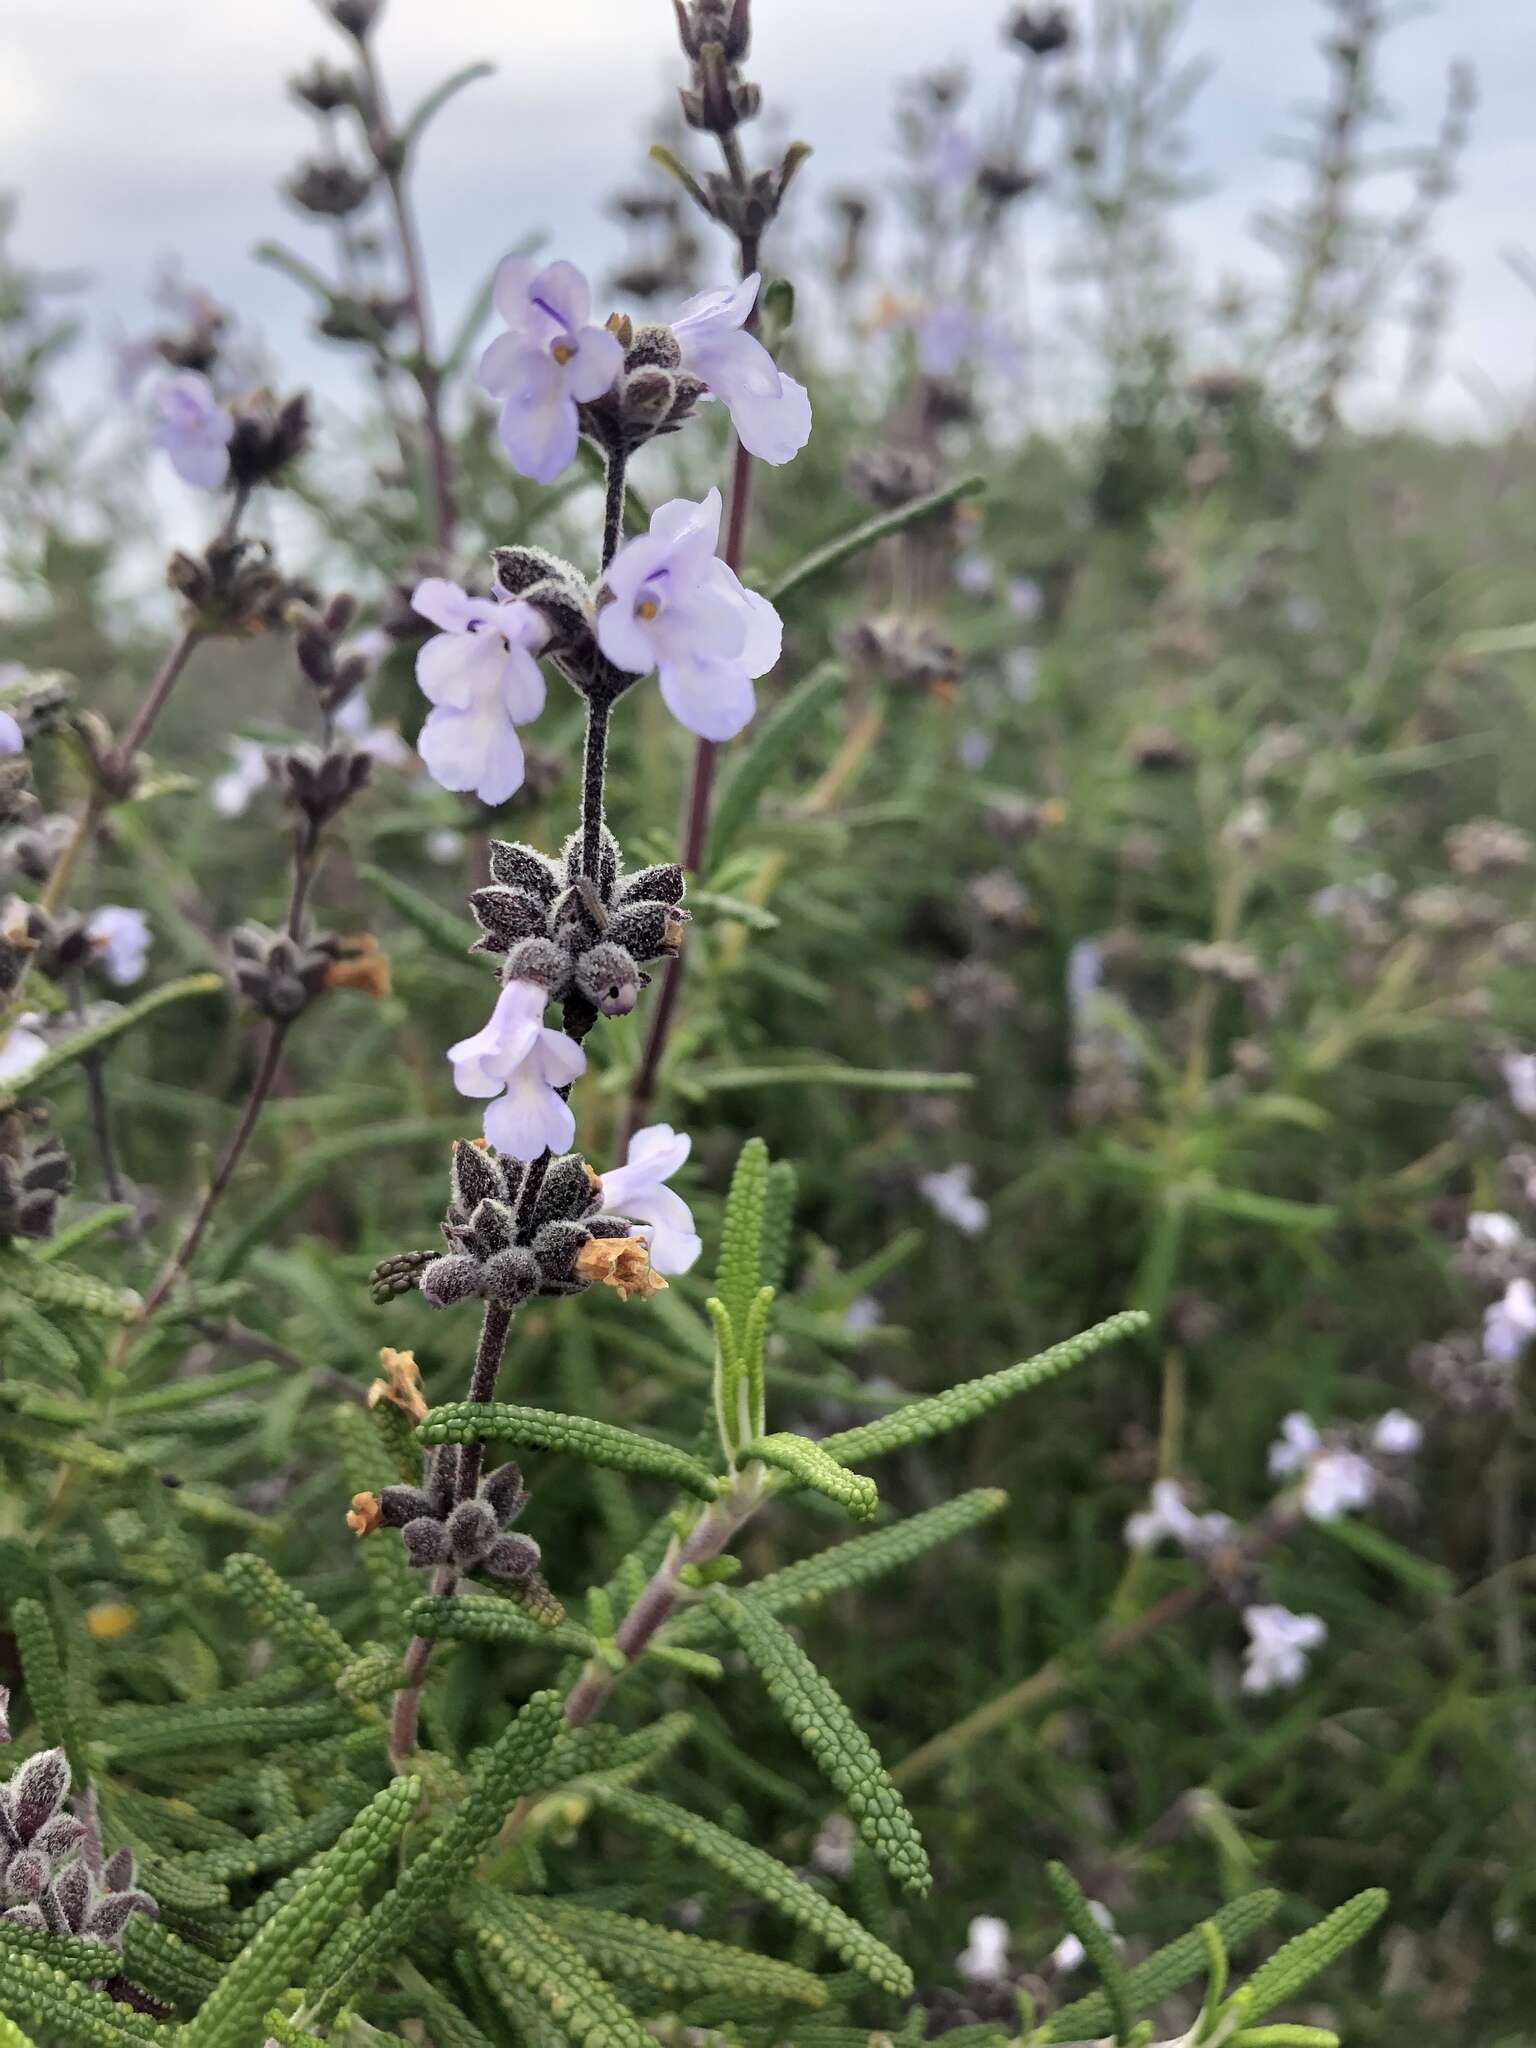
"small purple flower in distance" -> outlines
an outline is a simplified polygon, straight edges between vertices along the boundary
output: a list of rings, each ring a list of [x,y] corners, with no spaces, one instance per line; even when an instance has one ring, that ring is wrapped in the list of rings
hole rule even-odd
[[[226,741],[226,750],[232,758],[231,766],[215,778],[209,787],[209,796],[214,808],[221,816],[231,818],[243,815],[253,797],[266,785],[270,778],[266,748],[259,742],[242,735]]]
[[[8,1030],[0,1025],[0,1083],[12,1085],[28,1072],[48,1051],[47,1042],[34,1027],[44,1021],[39,1013],[27,1012],[17,1017]]]
[[[940,1217],[968,1236],[978,1236],[986,1229],[990,1220],[990,1210],[986,1201],[974,1192],[974,1168],[967,1164],[958,1164],[942,1172],[929,1172],[918,1177],[918,1189]]]
[[[919,368],[930,377],[951,377],[966,366],[1008,375],[1018,368],[1019,351],[1006,327],[994,317],[981,314],[957,301],[940,301],[920,314],[915,323]]]
[[[531,982],[513,981],[501,991],[489,1022],[480,1032],[448,1048],[457,1092],[489,1101],[484,1118],[484,1137],[500,1153],[527,1163],[547,1150],[558,1153],[569,1150],[575,1135],[574,1115],[558,1091],[584,1073],[587,1060],[580,1046],[560,1032],[543,1026],[548,991]]]
[[[1242,1690],[1258,1695],[1279,1688],[1295,1687],[1306,1673],[1307,1652],[1320,1646],[1328,1635],[1325,1623],[1316,1615],[1295,1613],[1278,1604],[1256,1604],[1243,1609],[1242,1618],[1250,1639],[1245,1655]]]
[[[540,715],[547,691],[535,655],[548,638],[547,621],[521,600],[503,603],[472,597],[446,579],[432,577],[419,583],[412,597],[413,608],[442,630],[426,641],[417,655],[415,679],[433,708],[419,734],[418,751],[433,780],[446,790],[473,791],[486,804],[502,804],[523,784],[525,759],[516,728]]]
[[[128,986],[142,978],[152,937],[148,921],[142,910],[118,905],[104,905],[93,913],[86,926],[86,933],[96,947],[101,964],[108,978],[117,986]]]
[[[11,713],[0,709],[0,756],[17,755],[24,751],[25,742],[21,726]]]
[[[764,674],[779,659],[782,623],[769,601],[742,586],[732,570],[715,554],[721,514],[721,493],[713,488],[701,503],[677,498],[656,509],[647,532],[621,546],[606,573],[597,619],[597,638],[603,654],[618,667],[638,674],[658,670],[662,696],[673,716],[699,737],[716,742],[733,737],[749,722],[756,708],[752,680]]]
[[[612,385],[623,366],[624,350],[613,332],[590,322],[591,296],[587,280],[575,266],[562,260],[541,268],[526,259],[509,255],[498,268],[493,289],[494,305],[509,330],[492,341],[480,358],[476,377],[482,389],[502,402],[498,431],[504,449],[517,472],[541,484],[553,481],[575,456],[578,436],[577,403],[597,399]]]
[[[757,296],[761,274],[754,272],[735,287],[712,288],[689,298],[670,325],[682,351],[683,368],[704,381],[711,393],[725,404],[742,445],[755,457],[776,466],[786,463],[806,445],[811,429],[811,404],[804,386],[778,369],[765,346],[744,328]]]
[[[1483,1349],[1487,1358],[1509,1366],[1517,1363],[1536,1332],[1536,1289],[1529,1278],[1522,1276],[1511,1281],[1502,1297],[1485,1311],[1483,1327]]]
[[[662,1123],[638,1131],[630,1141],[625,1164],[601,1175],[603,1213],[621,1214],[645,1226],[637,1234],[647,1238],[652,1269],[663,1276],[684,1274],[693,1266],[703,1249],[689,1207],[665,1182],[685,1164],[691,1148],[691,1138]]]
[[[195,371],[183,371],[161,383],[154,396],[156,422],[152,438],[155,446],[167,453],[176,472],[186,482],[202,489],[217,489],[226,481],[229,467],[228,445],[234,430],[233,417],[219,404],[209,379]]]

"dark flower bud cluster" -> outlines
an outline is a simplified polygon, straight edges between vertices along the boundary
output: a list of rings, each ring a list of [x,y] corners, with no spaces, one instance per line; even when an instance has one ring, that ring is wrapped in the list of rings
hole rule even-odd
[[[38,817],[40,807],[31,787],[31,769],[28,755],[24,752],[18,755],[0,757],[0,827],[28,826]]]
[[[550,1000],[564,1002],[566,1029],[582,1037],[599,1015],[628,1015],[650,978],[640,970],[647,963],[677,955],[688,916],[681,906],[686,883],[682,867],[671,863],[652,865],[625,876],[617,842],[604,830],[597,877],[583,875],[581,838],[572,834],[559,865],[528,845],[492,841],[490,856],[492,883],[470,894],[470,908],[483,933],[474,950],[505,955],[504,981],[533,981],[548,991]]]
[[[1007,26],[1007,36],[1034,57],[1043,58],[1059,55],[1071,47],[1073,39],[1073,28],[1069,12],[1062,6],[1026,6],[1017,10]]]
[[[931,493],[938,487],[939,473],[934,459],[923,450],[877,445],[857,453],[847,465],[846,480],[850,493],[880,510],[895,510]]]
[[[530,1499],[516,1463],[506,1463],[483,1477],[471,1498],[457,1501],[458,1446],[439,1447],[428,1460],[424,1487],[396,1484],[383,1487],[377,1498],[378,1526],[399,1530],[408,1562],[416,1570],[448,1565],[462,1574],[481,1570],[493,1577],[515,1583],[529,1580],[538,1569],[541,1553],[535,1540],[511,1529]]]
[[[204,632],[246,637],[283,627],[291,604],[312,598],[312,588],[283,575],[265,542],[237,538],[213,541],[200,557],[178,551],[171,556],[167,582],[186,602]]]
[[[311,431],[311,415],[308,394],[300,393],[281,402],[271,393],[262,389],[236,402],[233,407],[234,429],[229,445],[229,478],[237,489],[276,482],[287,467],[308,447]]]
[[[49,1239],[55,1232],[60,1204],[73,1184],[73,1165],[61,1141],[51,1133],[37,1131],[34,1120],[15,1110],[0,1115],[0,1244],[17,1237],[35,1240]]]
[[[286,182],[285,189],[289,198],[302,210],[321,218],[342,219],[354,214],[367,204],[374,188],[374,175],[369,171],[357,168],[338,158],[323,158],[304,162]]]
[[[86,1823],[64,1809],[71,1777],[64,1750],[54,1748],[29,1758],[0,1792],[0,1920],[44,1934],[89,1940],[110,1948],[120,1946],[123,1930],[133,1912],[158,1916],[156,1900],[135,1885],[134,1853],[127,1847],[118,1850],[98,1872],[86,1859],[91,1845]]]
[[[371,33],[382,7],[382,0],[329,0],[327,10],[338,27],[361,44]]]
[[[677,431],[692,415],[706,388],[702,380],[682,370],[682,351],[671,329],[658,325],[634,326],[627,315],[615,315],[607,323],[626,351],[622,371],[605,394],[577,407],[582,433],[610,455],[628,455],[654,437]]]
[[[66,814],[57,812],[40,817],[32,804],[25,818],[0,841],[0,872],[13,873],[28,881],[40,884],[46,882],[60,854],[73,835],[73,820]]]
[[[739,68],[750,48],[750,0],[674,0],[680,40],[693,69],[692,81],[680,94],[685,119],[695,128],[726,136],[760,111],[761,89],[741,77]]]
[[[356,104],[357,94],[355,82],[348,71],[316,58],[307,72],[293,76],[288,82],[291,94],[317,113],[328,116]]]
[[[302,815],[317,832],[331,822],[351,798],[368,783],[373,764],[371,755],[345,747],[332,750],[303,747],[291,749],[277,759],[276,768],[285,801]]]
[[[295,628],[294,652],[300,671],[317,695],[322,711],[330,717],[366,678],[370,667],[366,656],[359,654],[341,655],[340,644],[357,616],[356,600],[345,591],[331,598],[322,611],[309,606],[292,608],[289,617]]]
[[[18,898],[12,898],[0,916],[0,1005],[7,1000],[23,979],[36,948],[29,931],[29,907]]]
[[[18,944],[32,955],[37,968],[54,981],[88,966],[100,951],[97,940],[91,935],[87,918],[72,910],[49,913],[37,904],[18,905],[7,919],[7,930],[12,944]]]
[[[234,980],[238,989],[259,1012],[277,1022],[289,1022],[301,1015],[324,989],[333,984],[346,949],[343,941],[328,933],[299,939],[252,922],[235,929],[230,938]]]
[[[513,1310],[534,1296],[557,1297],[585,1292],[599,1278],[624,1295],[654,1291],[646,1250],[628,1219],[599,1214],[602,1198],[600,1180],[578,1153],[551,1161],[541,1178],[532,1204],[521,1203],[522,1170],[489,1149],[462,1140],[454,1145],[450,1204],[441,1229],[449,1252],[416,1269],[416,1284],[428,1305],[444,1309],[477,1298]],[[419,1254],[385,1264],[398,1270],[400,1280]]]

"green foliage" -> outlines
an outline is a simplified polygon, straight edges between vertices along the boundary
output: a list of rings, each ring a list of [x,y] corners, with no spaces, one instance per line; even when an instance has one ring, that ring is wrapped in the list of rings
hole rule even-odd
[[[1124,1974],[1123,1999],[1133,2017],[1153,2011],[1172,1993],[1201,1974],[1207,1965],[1208,1947],[1201,1930],[1196,1929],[1161,1948]],[[1277,1890],[1263,1889],[1229,1902],[1214,1915],[1211,1922],[1226,1950],[1233,1950],[1245,1942],[1279,1912],[1283,1898]],[[1101,1990],[1060,2009],[1035,2038],[1048,2042],[1070,2041],[1099,2034],[1115,2017],[1108,1994]]]
[[[332,1628],[312,1602],[282,1580],[266,1561],[247,1552],[228,1558],[223,1573],[232,1594],[296,1661],[322,1681],[333,1684],[353,1657],[345,1638]]]
[[[653,1924],[628,1914],[552,1899],[530,1899],[527,1910],[565,1935],[604,1975],[671,1998],[707,1990],[725,1990],[748,1998],[762,1997],[819,2009],[828,2002],[826,1981],[792,1964],[754,1954],[751,1950]]]
[[[1313,1927],[1289,1941],[1256,1971],[1243,1988],[1243,2021],[1259,2021],[1300,1990],[1371,1930],[1386,1910],[1389,1898],[1384,1890],[1377,1888],[1360,1892]]]
[[[1089,1909],[1088,1901],[1071,1873],[1061,1863],[1051,1862],[1046,1865],[1046,1874],[1066,1926],[1082,1946],[1087,1958],[1102,1981],[1112,2018],[1114,2038],[1118,2044],[1128,2040],[1133,2012],[1126,1975],[1111,1938]]]
[[[724,1621],[759,1674],[776,1706],[832,1784],[841,1792],[871,1850],[906,1890],[925,1897],[933,1882],[927,1856],[912,1818],[871,1742],[830,1683],[763,1603],[742,1602],[718,1591],[710,1597],[713,1609]]]
[[[310,1866],[305,1883],[266,1921],[230,1965],[185,2031],[185,2048],[249,2048],[251,2034],[282,1990],[300,1981],[305,1966],[350,1909],[402,1834],[423,1791],[420,1778],[404,1777],[392,1782],[370,1800],[337,1842]]]
[[[907,1995],[913,1986],[909,1968],[900,1958],[839,1908],[765,1852],[665,1800],[605,1784],[593,1784],[594,1795],[603,1807],[634,1826],[662,1835],[814,1935],[871,1982],[897,1995]]]
[[[493,1986],[518,1986],[550,2017],[560,2037],[588,2048],[648,2048],[652,2038],[573,1943],[541,1919],[506,1900],[497,1907],[497,1924],[477,1929],[479,1951]],[[507,2007],[515,2018],[519,2004],[512,2000]]]
[[[929,1439],[979,1418],[1000,1404],[1055,1377],[1111,1345],[1148,1327],[1145,1313],[1133,1309],[1113,1315],[1078,1336],[1052,1346],[1039,1355],[979,1379],[964,1382],[926,1400],[914,1402],[883,1418],[822,1440],[821,1451],[839,1463],[860,1463]]]
[[[417,1430],[418,1439],[426,1446],[480,1440],[517,1444],[566,1456],[609,1469],[664,1478],[702,1499],[713,1499],[720,1488],[713,1474],[695,1458],[673,1446],[599,1420],[501,1402],[483,1404],[451,1403],[432,1409]]]

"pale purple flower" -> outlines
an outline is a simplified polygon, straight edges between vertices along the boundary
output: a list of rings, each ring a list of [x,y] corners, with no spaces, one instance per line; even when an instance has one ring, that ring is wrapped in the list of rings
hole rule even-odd
[[[156,421],[152,437],[154,446],[167,453],[174,469],[183,480],[199,488],[216,489],[226,482],[229,466],[228,445],[234,430],[233,416],[219,404],[211,382],[198,371],[180,371],[159,386],[154,397]]]
[[[334,715],[334,730],[349,740],[356,751],[367,754],[381,766],[399,767],[411,760],[411,750],[396,727],[374,723],[364,692],[360,688],[344,700]]]
[[[548,638],[548,625],[540,613],[522,601],[503,603],[472,597],[448,580],[431,576],[418,584],[411,600],[414,609],[442,630],[424,643],[416,659],[416,683],[434,708],[421,729],[417,749],[433,780],[450,791],[474,791],[483,803],[504,803],[523,784],[524,756],[516,727],[539,716],[547,690],[535,656]]]
[[[1522,1241],[1523,1233],[1517,1219],[1504,1212],[1486,1212],[1473,1212],[1467,1217],[1466,1242],[1475,1249],[1486,1251],[1501,1251],[1514,1249]]]
[[[750,721],[756,706],[752,683],[778,661],[783,626],[771,603],[743,586],[716,552],[721,512],[720,491],[712,489],[701,503],[675,498],[653,512],[649,530],[622,545],[606,572],[596,634],[602,651],[617,667],[640,674],[657,669],[663,699],[674,716],[698,737],[717,742],[734,736]]]
[[[254,796],[267,784],[270,775],[266,749],[260,742],[244,737],[236,737],[226,742],[226,751],[232,756],[232,765],[213,780],[209,787],[209,797],[216,811],[222,816],[232,818],[243,814]]]
[[[94,944],[106,976],[117,986],[128,986],[140,979],[144,972],[151,939],[149,923],[142,910],[118,905],[104,905],[94,912],[86,924],[86,935]]]
[[[878,1298],[872,1294],[863,1294],[849,1304],[842,1317],[843,1328],[852,1335],[864,1335],[878,1327],[882,1321],[883,1311]]]
[[[967,1930],[967,1946],[956,1959],[956,1969],[961,1978],[972,1984],[997,1984],[1006,1977],[1010,1930],[1007,1922],[995,1916],[983,1915],[971,1918]]]
[[[47,1043],[36,1028],[43,1020],[39,1012],[26,1012],[17,1017],[8,1031],[0,1025],[0,1083],[11,1087],[24,1076],[48,1051]]]
[[[972,773],[979,773],[985,766],[993,751],[993,744],[989,734],[973,727],[962,734],[957,747],[958,756],[962,766]]]
[[[1040,584],[1029,578],[1014,578],[1007,586],[1007,600],[1011,611],[1022,620],[1030,621],[1038,617],[1043,605],[1043,595]]]
[[[917,362],[926,376],[951,377],[967,364],[1007,375],[1017,368],[1018,351],[1004,324],[956,301],[940,302],[926,309],[916,321]]]
[[[688,1272],[703,1250],[688,1205],[665,1183],[684,1165],[691,1149],[691,1138],[663,1124],[644,1128],[631,1137],[625,1164],[601,1175],[602,1213],[628,1216],[642,1226],[636,1234],[648,1240],[652,1269],[665,1277]]]
[[[778,369],[765,346],[745,328],[760,287],[760,273],[754,272],[735,287],[713,288],[690,297],[670,324],[682,352],[682,368],[698,378],[725,404],[738,437],[750,454],[773,465],[785,464],[806,445],[811,429],[811,404],[804,386]]]
[[[1368,1506],[1376,1491],[1378,1477],[1366,1458],[1349,1449],[1328,1447],[1309,1417],[1297,1410],[1283,1418],[1280,1438],[1269,1448],[1268,1469],[1272,1477],[1301,1476],[1300,1507],[1310,1520],[1323,1523]]]
[[[974,1168],[967,1164],[959,1164],[941,1172],[932,1172],[919,1176],[917,1187],[937,1214],[967,1236],[977,1236],[985,1230],[990,1220],[989,1205],[974,1192]]]
[[[25,741],[21,726],[15,717],[7,711],[0,710],[0,757],[19,754],[24,751]]]
[[[574,1113],[558,1092],[584,1073],[587,1061],[581,1047],[563,1033],[543,1026],[548,992],[534,983],[514,981],[501,991],[489,1022],[480,1032],[448,1048],[455,1088],[464,1095],[489,1101],[484,1118],[484,1136],[500,1155],[527,1162],[546,1151],[568,1151],[575,1133]]]
[[[1244,1692],[1260,1694],[1279,1688],[1295,1687],[1306,1673],[1308,1652],[1322,1645],[1327,1635],[1326,1624],[1316,1615],[1295,1613],[1278,1604],[1258,1604],[1243,1608],[1242,1618],[1250,1639],[1246,1650],[1242,1686]]]
[[[823,1823],[812,1844],[811,1866],[826,1875],[843,1881],[848,1877],[852,1869],[858,1841],[858,1834],[853,1822],[846,1813],[833,1812]]]
[[[1079,1937],[1069,1932],[1057,1945],[1047,1960],[1047,1969],[1057,1976],[1065,1976],[1078,1970],[1086,1959],[1086,1953]],[[1098,1900],[1090,1899],[1086,1902],[1091,1916],[1101,1928],[1115,1939],[1116,1946],[1120,1945],[1115,1933],[1115,1923],[1108,1909]]]
[[[429,858],[439,865],[450,865],[463,857],[466,844],[464,833],[452,827],[440,827],[428,834],[425,843],[425,849]]]
[[[498,425],[500,440],[515,470],[536,482],[550,484],[574,458],[578,439],[578,403],[597,399],[610,388],[623,366],[624,350],[613,332],[590,322],[591,294],[586,278],[573,264],[561,260],[541,268],[526,258],[509,256],[498,266],[493,289],[494,305],[509,330],[492,341],[480,358],[476,377],[482,389],[502,402]]]
[[[1149,1509],[1129,1516],[1124,1527],[1124,1537],[1129,1549],[1142,1553],[1169,1539],[1194,1556],[1205,1555],[1230,1538],[1236,1526],[1231,1517],[1216,1511],[1201,1515],[1189,1509],[1182,1486],[1176,1481],[1161,1478],[1152,1485]]]
[[[1485,1356],[1505,1366],[1517,1363],[1536,1331],[1536,1289],[1529,1278],[1519,1277],[1510,1283],[1501,1299],[1485,1311],[1482,1342]]]
[[[1505,1055],[1501,1062],[1502,1075],[1513,1106],[1523,1116],[1536,1118],[1536,1053],[1522,1052]]]
[[[1389,1457],[1407,1457],[1415,1455],[1422,1446],[1424,1433],[1422,1425],[1416,1419],[1400,1409],[1392,1409],[1381,1415],[1372,1432],[1371,1439],[1372,1448],[1379,1454]]]
[[[957,558],[953,567],[953,577],[957,588],[967,595],[978,596],[985,595],[991,590],[995,577],[995,567],[990,558],[978,550],[969,550]]]

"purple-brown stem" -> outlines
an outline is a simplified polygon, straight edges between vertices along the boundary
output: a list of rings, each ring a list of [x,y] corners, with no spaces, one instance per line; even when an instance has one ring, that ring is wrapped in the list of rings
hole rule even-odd
[[[390,1755],[397,1769],[416,1747],[421,1697],[434,1643],[432,1637],[414,1636],[403,1660],[403,1682],[393,1699],[390,1728]],[[470,1402],[487,1403],[493,1400],[512,1320],[511,1310],[490,1302],[486,1308],[467,1397]],[[459,1447],[455,1483],[455,1503],[463,1503],[478,1491],[486,1445],[477,1439]],[[458,1575],[451,1566],[441,1566],[430,1583],[433,1596],[446,1597],[457,1591]]]

